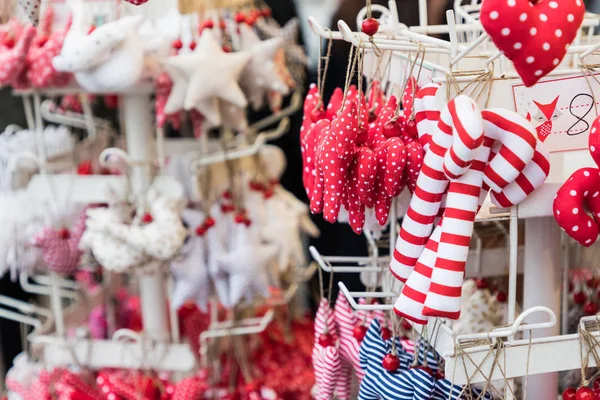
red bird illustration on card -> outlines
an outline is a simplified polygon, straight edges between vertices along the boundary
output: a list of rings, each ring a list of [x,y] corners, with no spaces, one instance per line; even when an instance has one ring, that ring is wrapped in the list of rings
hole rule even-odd
[[[560,96],[558,96],[550,103],[546,104],[542,104],[534,100],[533,103],[537,106],[538,110],[534,113],[533,118],[529,112],[526,117],[529,121],[537,121],[541,123],[536,128],[540,141],[544,142],[551,133],[553,125],[553,121],[557,120],[563,113],[557,108],[558,101]]]

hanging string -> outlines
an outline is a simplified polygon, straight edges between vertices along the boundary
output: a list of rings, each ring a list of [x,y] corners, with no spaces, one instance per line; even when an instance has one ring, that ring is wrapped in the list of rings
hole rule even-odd
[[[329,66],[329,63],[331,55],[333,39],[332,36],[332,31],[328,29],[329,35],[327,50],[325,57],[323,57],[322,52],[322,39],[323,38],[319,37],[319,52],[318,75],[317,84],[319,95],[319,100],[317,104],[317,109],[323,108],[324,86]],[[325,63],[323,70],[322,68],[322,64],[323,60]]]
[[[352,46],[349,54],[349,58],[347,67],[345,84],[344,89],[344,95],[342,101],[342,107],[340,108],[340,112],[347,99],[347,94],[354,74],[358,56],[358,48],[355,52],[354,46]]]
[[[358,127],[361,127],[361,111],[362,101],[363,91],[362,91],[364,72],[364,54],[365,50],[363,47],[360,52],[357,51],[358,62],[359,66],[358,68],[359,70],[357,76],[358,83],[357,104],[357,121]]]
[[[411,63],[410,70],[404,82],[402,89],[400,93],[400,98],[397,104],[393,119],[397,120],[402,103],[402,99],[407,86],[410,79],[413,75],[413,72],[420,55],[421,57],[418,73],[416,80],[418,81],[422,68],[424,58],[425,54],[425,49],[419,41],[417,52],[414,59]],[[414,104],[414,98],[415,86],[414,84],[412,89],[413,93],[412,100]],[[414,115],[414,107],[412,107],[412,115]],[[409,60],[410,58],[410,52],[409,54]]]

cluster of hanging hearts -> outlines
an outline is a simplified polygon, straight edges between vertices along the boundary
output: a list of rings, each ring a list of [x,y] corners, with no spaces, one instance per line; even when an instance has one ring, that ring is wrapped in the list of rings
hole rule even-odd
[[[418,137],[428,139],[426,154],[409,208],[405,215],[390,266],[391,273],[405,284],[395,307],[396,313],[420,324],[426,324],[428,317],[444,317],[456,320],[460,315],[461,291],[475,218],[488,193],[494,205],[501,207],[510,207],[520,203],[547,179],[550,167],[548,154],[537,137],[535,130],[527,120],[514,112],[499,108],[480,111],[475,101],[462,94],[449,101],[442,110],[431,108],[440,85],[430,84],[419,90],[416,95],[423,102],[415,102],[416,114],[427,112],[428,116],[417,123]]]
[[[402,400],[417,399],[425,400],[434,399],[457,399],[470,394],[483,399],[492,399],[489,394],[453,384],[445,378],[440,363],[441,357],[422,339],[416,344],[395,334],[391,321],[386,319],[384,313],[380,311],[373,312],[353,311],[344,295],[340,293],[332,311],[326,298],[321,301],[315,320],[315,340],[312,357],[317,389],[315,396],[316,400],[329,400],[334,398],[345,400],[351,399],[351,386],[354,376],[360,384],[359,399],[373,400],[382,399]],[[406,333],[412,327],[403,320],[402,328]]]
[[[355,233],[362,233],[369,210],[373,210],[376,219],[383,227],[387,222],[393,198],[399,195],[406,186],[412,192],[415,188],[424,155],[424,146],[417,136],[416,121],[412,113],[413,97],[418,88],[415,78],[410,78],[403,97],[404,113],[400,113],[400,105],[393,95],[386,100],[377,81],[372,85],[368,102],[362,92],[351,86],[345,94],[340,88],[336,89],[326,110],[316,85],[311,86],[304,103],[304,117],[301,132],[301,148],[303,160],[303,181],[313,213],[322,213],[325,220],[332,223],[337,221],[342,207],[348,214],[348,221]]]

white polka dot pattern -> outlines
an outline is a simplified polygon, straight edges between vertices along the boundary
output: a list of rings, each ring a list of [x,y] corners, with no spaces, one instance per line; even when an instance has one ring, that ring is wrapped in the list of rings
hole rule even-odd
[[[11,27],[0,36],[0,85],[11,85],[15,87],[26,87],[24,74],[27,62],[27,54],[31,43],[35,35],[36,31],[34,27],[29,25],[21,29],[14,22],[8,23]],[[11,48],[6,46],[4,38],[7,34],[11,34],[15,36],[16,44]],[[17,35],[18,30],[22,30],[18,36]]]
[[[534,4],[528,0],[487,0],[482,3],[480,17],[482,25],[494,43],[514,64],[516,70],[527,87],[534,85],[540,79],[552,71],[565,55],[569,44],[573,41],[581,25],[585,11],[583,4],[580,0],[540,1]],[[530,66],[535,62],[536,69]]]

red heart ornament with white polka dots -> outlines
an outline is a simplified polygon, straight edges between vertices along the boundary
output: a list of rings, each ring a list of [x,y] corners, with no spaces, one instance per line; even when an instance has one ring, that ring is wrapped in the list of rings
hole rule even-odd
[[[497,47],[513,62],[516,70],[527,87],[533,86],[538,80],[549,73],[558,65],[565,55],[569,44],[574,40],[583,20],[585,9],[582,0],[541,0],[534,4],[528,0],[486,0],[482,2],[480,19],[483,27]]]

